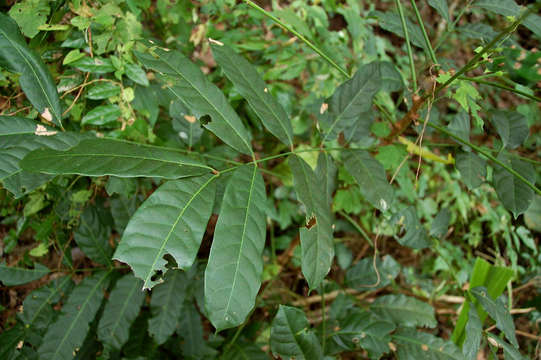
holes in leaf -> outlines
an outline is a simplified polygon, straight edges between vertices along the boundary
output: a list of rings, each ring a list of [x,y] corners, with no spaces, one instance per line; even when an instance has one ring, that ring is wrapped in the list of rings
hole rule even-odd
[[[312,215],[306,224],[306,228],[308,229],[312,229],[311,228],[316,225],[317,221],[316,217],[314,214],[313,217]]]
[[[204,115],[200,117],[199,120],[202,125],[206,125],[211,122],[211,117],[208,115]]]
[[[160,270],[158,270],[152,275],[151,280],[153,281],[157,281],[163,277],[163,272]]]

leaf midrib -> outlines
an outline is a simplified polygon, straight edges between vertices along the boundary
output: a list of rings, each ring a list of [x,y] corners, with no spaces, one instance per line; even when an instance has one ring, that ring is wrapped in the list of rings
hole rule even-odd
[[[134,281],[134,283],[131,288],[130,291],[123,304],[116,320],[113,324],[113,325],[109,333],[110,333],[111,337],[114,337],[117,341],[118,339],[116,336],[116,330],[120,322],[121,318],[126,310],[128,304],[132,297],[134,292],[138,287],[138,285],[139,285],[137,281]]]

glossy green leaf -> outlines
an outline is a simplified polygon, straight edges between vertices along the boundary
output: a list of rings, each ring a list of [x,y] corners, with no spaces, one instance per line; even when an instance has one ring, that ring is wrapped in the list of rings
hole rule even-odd
[[[504,358],[507,360],[526,360],[530,359],[526,357],[521,354],[518,350],[508,343],[506,342],[498,336],[489,332],[487,335],[490,339],[494,341],[494,342],[499,345],[497,346],[503,348],[504,352]]]
[[[533,200],[534,194],[533,190],[502,167],[494,163],[493,185],[503,206],[514,214],[515,218],[527,210]],[[506,153],[502,152],[497,158],[532,183],[535,183],[536,175],[535,169],[532,165]]]
[[[151,306],[152,316],[149,321],[149,332],[154,339],[159,344],[163,344],[174,332],[177,326],[184,300],[186,296],[186,289],[188,285],[188,280],[185,273],[180,270],[175,269],[167,271],[163,283],[156,286],[152,291]]]
[[[109,243],[109,237],[111,233],[111,229],[100,221],[96,208],[89,206],[83,212],[79,220],[80,222],[79,226],[74,233],[74,239],[79,247],[87,257],[96,262],[105,265],[112,265],[111,257],[114,252]]]
[[[291,147],[293,144],[293,132],[291,123],[286,112],[277,100],[270,94],[266,85],[262,78],[254,66],[243,57],[239,55],[229,46],[216,43],[212,43],[211,46],[214,57],[217,62],[222,68],[225,74],[239,92],[246,100],[268,130],[285,144]]]
[[[8,266],[3,260],[0,264],[0,281],[6,286],[13,286],[25,284],[41,278],[49,273],[50,271],[47,267],[39,263],[35,263],[34,269],[22,268],[23,267]]]
[[[93,100],[98,100],[110,98],[110,97],[119,95],[121,90],[119,86],[111,82],[100,82],[90,87],[89,87],[86,93],[86,98]]]
[[[362,195],[371,205],[382,211],[388,210],[392,204],[393,200],[393,190],[387,179],[385,171],[381,163],[373,158],[367,151],[363,150],[352,149],[344,152],[344,165],[347,171],[351,174],[358,184]]]
[[[400,244],[415,249],[422,249],[428,247],[430,244],[428,235],[423,225],[418,218],[416,209],[414,206],[410,206],[402,211],[398,214],[399,218],[399,223],[405,227],[405,234],[397,239]]]
[[[98,176],[111,175],[121,177],[137,177],[146,176],[171,179],[200,175],[208,173],[210,169],[206,166],[174,150],[113,139],[91,139],[81,141],[78,145],[66,151],[36,150],[27,155],[20,163],[23,170],[52,174],[76,174],[88,176]]]
[[[46,24],[50,9],[48,2],[37,0],[25,0],[13,4],[8,13],[17,23],[21,29],[22,33],[27,37],[32,38],[36,36],[39,32],[39,27]]]
[[[435,327],[437,324],[433,307],[426,303],[415,298],[399,294],[401,295],[387,295],[379,297],[371,304],[370,309],[383,318],[392,321],[396,324],[402,326],[412,326]]]
[[[447,22],[448,24],[450,21],[449,10],[447,0],[428,0],[428,4],[436,10]]]
[[[479,287],[471,288],[470,292],[477,300],[484,310],[489,314],[491,318],[495,320],[497,328],[501,330],[509,341],[518,349],[518,344],[515,333],[515,328],[512,316],[509,311],[499,299],[494,299],[489,296],[486,287]]]
[[[391,322],[386,321],[378,318],[369,312],[356,309],[354,311],[350,311],[344,322],[340,322],[340,328],[333,337],[336,342],[343,347],[349,350],[354,350],[360,348],[366,350],[372,359],[379,359],[385,353],[389,352],[389,344],[391,340],[390,333],[395,329],[395,325]]]
[[[397,346],[397,358],[400,360],[463,360],[465,359],[459,348],[450,341],[446,341],[433,335],[409,328],[400,329],[392,336]]]
[[[73,62],[68,65],[75,67],[83,72],[87,72],[95,74],[103,74],[113,72],[116,70],[109,58],[105,58],[97,57],[92,58],[88,56],[86,56]]]
[[[127,77],[136,83],[145,87],[149,85],[149,81],[144,70],[139,66],[134,64],[126,64],[125,67],[125,72]]]
[[[497,131],[504,145],[505,146],[510,149],[514,149],[523,144],[529,134],[529,129],[526,117],[522,114],[515,111],[511,111],[497,110],[492,113],[491,120]]]
[[[470,190],[474,189],[480,186],[486,178],[487,174],[486,161],[474,153],[472,152],[461,152],[456,155],[456,166],[460,173],[461,177],[463,181]]]
[[[140,62],[146,67],[159,72],[164,78],[167,88],[177,97],[190,107],[195,116],[200,119],[206,115],[210,117],[210,121],[202,125],[226,143],[241,153],[252,154],[251,143],[251,135],[246,128],[221,91],[207,79],[198,67],[182,54],[175,51],[169,52],[159,49],[155,49],[156,58],[149,54],[135,53]]]
[[[325,134],[324,141],[330,141],[336,139],[339,134],[358,121],[360,116],[364,115],[372,108],[372,100],[374,96],[380,89],[382,85],[380,66],[378,62],[374,62],[369,64],[361,66],[352,78],[340,85],[329,99],[327,99],[320,109],[320,124],[322,129]]]
[[[309,360],[323,360],[323,353],[318,339],[315,333],[310,330],[310,325],[303,311],[297,308],[281,305],[272,323],[271,331],[270,344],[272,352],[275,356],[279,356],[283,358],[294,358],[300,360],[308,359]]]
[[[334,257],[334,249],[332,223],[330,205],[328,201],[329,188],[325,179],[321,179],[302,158],[294,155],[289,157],[289,165],[293,174],[294,184],[298,199],[304,204],[306,211],[306,220],[307,226],[300,229],[300,234],[302,257],[302,271],[311,289],[317,288],[329,271]]]
[[[483,333],[482,324],[476,309],[470,306],[470,309],[468,315],[468,321],[465,328],[465,340],[462,348],[465,359],[470,360],[476,360],[479,352]]]
[[[121,241],[115,253],[114,258],[130,265],[136,276],[143,280],[143,289],[149,289],[162,281],[156,272],[166,273],[166,267],[167,262],[163,255],[169,254],[174,258],[179,268],[186,269],[193,264],[213,208],[216,189],[215,176],[206,175],[167,182],[158,188],[140,207],[131,219],[123,234]]]
[[[89,325],[93,320],[101,304],[105,290],[109,281],[109,272],[98,272],[91,276],[84,279],[72,292],[67,301],[63,306],[61,315],[58,318],[48,329],[38,350],[40,359],[47,360],[64,360],[73,359],[74,355],[83,342],[89,330]]]
[[[89,111],[82,119],[81,122],[82,125],[90,125],[99,126],[113,123],[118,121],[122,114],[120,108],[115,104],[104,105],[98,106]]]
[[[69,276],[65,276],[35,290],[26,296],[23,302],[23,312],[19,315],[26,327],[41,330],[47,328],[53,319],[54,317],[54,310],[52,305],[58,302],[71,283],[71,280]]]
[[[520,12],[520,6],[513,0],[478,0],[474,2],[474,6],[482,8],[504,16],[517,16]]]
[[[241,166],[234,171],[227,184],[214,234],[214,237],[205,274],[205,307],[209,318],[214,326],[218,331],[228,328],[237,326],[243,323],[255,304],[255,299],[261,285],[262,261],[261,257],[265,242],[266,232],[266,215],[263,205],[266,201],[265,186],[262,177],[256,166]]]
[[[386,255],[383,259],[383,261],[378,257],[375,265],[379,274],[379,282],[374,265],[373,257],[369,257],[362,259],[353,266],[347,270],[345,281],[346,281],[347,286],[362,291],[371,291],[388,285],[397,277],[400,272],[400,266],[390,255]]]
[[[138,314],[145,298],[145,293],[141,290],[142,286],[142,281],[136,278],[131,274],[125,275],[116,282],[115,286],[110,294],[99,322],[98,329],[98,339],[106,346],[116,349],[120,349],[127,341],[129,337],[129,328],[134,321]]]
[[[15,21],[5,14],[0,13],[0,61],[1,65],[11,72],[20,73],[19,83],[26,96],[32,104],[44,118],[56,124],[61,126],[62,111],[59,98],[54,80],[43,62],[27,45],[25,40],[21,34]]]

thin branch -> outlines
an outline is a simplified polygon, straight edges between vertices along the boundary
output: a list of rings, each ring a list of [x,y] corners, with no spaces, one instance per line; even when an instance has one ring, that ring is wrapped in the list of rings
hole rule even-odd
[[[431,59],[432,63],[435,65],[439,64],[438,63],[434,50],[432,47],[430,40],[427,33],[422,19],[419,11],[416,4],[415,0],[410,0],[410,1],[415,13],[417,21],[421,30],[425,43],[428,54]]]
[[[409,33],[408,33],[406,21],[403,10],[400,0],[395,0],[396,5],[398,10],[401,21],[407,48],[408,55],[413,86],[413,92],[416,93],[417,91],[417,86],[416,73],[412,50],[409,38]]]

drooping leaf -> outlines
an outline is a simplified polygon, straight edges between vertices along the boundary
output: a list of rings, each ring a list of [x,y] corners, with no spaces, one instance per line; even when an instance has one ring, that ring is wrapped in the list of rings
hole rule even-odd
[[[400,271],[400,265],[389,255],[385,255],[382,262],[379,256],[376,260],[375,266],[379,274],[379,280],[375,269],[374,268],[374,262],[372,257],[364,258],[348,269],[345,280],[348,287],[354,288],[360,291],[365,291],[374,290],[389,285],[398,275]]]
[[[428,4],[436,10],[448,23],[450,22],[449,11],[447,0],[428,0]]]
[[[515,328],[512,316],[509,311],[502,302],[497,299],[494,299],[489,296],[485,287],[480,286],[471,289],[470,292],[477,300],[485,311],[489,314],[491,318],[495,320],[497,328],[501,330],[509,341],[518,349],[518,344],[515,333]]]
[[[352,149],[344,152],[344,165],[349,174],[351,174],[360,187],[361,194],[371,205],[382,211],[389,210],[393,200],[393,190],[388,181],[383,167],[380,162],[376,160],[365,150]]]
[[[465,359],[459,348],[450,341],[446,341],[433,335],[410,328],[404,328],[398,330],[392,337],[397,345],[397,358],[400,360],[463,360]]]
[[[187,359],[202,359],[214,356],[218,353],[205,342],[203,325],[202,326],[201,318],[194,304],[190,302],[185,302],[182,308],[180,319],[176,332],[180,336],[184,339],[181,345],[182,355]]]
[[[7,15],[0,13],[0,65],[11,72],[20,73],[19,83],[27,98],[42,116],[47,120],[61,126],[62,111],[59,98],[54,80],[42,60],[29,48],[20,32],[16,22]]]
[[[465,330],[465,340],[463,346],[462,351],[466,360],[476,360],[480,348],[482,337],[482,323],[475,307],[470,306],[470,309],[468,315],[468,321]]]
[[[86,256],[96,262],[105,265],[112,265],[111,257],[114,252],[109,243],[109,238],[111,230],[108,226],[100,221],[96,208],[90,206],[85,208],[80,218],[80,225],[74,233],[74,238],[77,244]]]
[[[158,57],[156,58],[149,54],[135,53],[140,62],[147,68],[160,72],[163,76],[166,85],[171,92],[189,106],[196,117],[200,119],[206,115],[210,116],[210,121],[202,125],[226,143],[241,153],[252,154],[251,144],[251,135],[246,129],[241,120],[230,105],[221,91],[205,77],[199,68],[179,52],[174,51],[168,52],[157,48],[154,53]]]
[[[254,306],[257,293],[261,284],[262,262],[262,252],[265,244],[266,226],[266,215],[263,205],[266,201],[265,186],[262,177],[256,166],[242,166],[234,171],[227,184],[215,230],[214,237],[205,274],[205,307],[209,318],[217,331],[241,325]]]
[[[142,281],[136,278],[131,274],[127,274],[117,281],[113,289],[105,306],[103,314],[100,319],[97,332],[99,340],[106,346],[116,349],[120,349],[127,341],[129,337],[129,328],[139,313],[145,297],[145,293],[141,290],[142,286]]]
[[[180,270],[175,269],[167,271],[163,283],[156,286],[152,291],[151,306],[152,317],[149,320],[149,332],[154,339],[159,344],[163,344],[176,329],[179,318],[186,294],[186,289],[188,285],[186,274]]]
[[[534,196],[533,190],[501,166],[494,164],[494,170],[493,179],[494,187],[498,196],[505,208],[512,212],[516,217],[524,212],[529,208]],[[499,160],[511,168],[533,184],[536,178],[536,172],[532,165],[523,161],[504,152],[502,152],[498,157]]]
[[[435,316],[433,307],[426,303],[415,298],[399,294],[401,295],[387,295],[379,297],[371,304],[370,309],[381,317],[392,321],[396,324],[402,326],[414,326],[435,327],[437,323]]]
[[[381,89],[381,72],[379,63],[374,62],[369,64],[361,66],[354,76],[339,86],[330,98],[325,101],[320,110],[320,124],[325,134],[324,141],[330,141],[335,139],[342,132],[359,120],[359,117],[366,113],[371,109],[373,96]]]
[[[514,149],[521,145],[525,141],[529,134],[529,129],[526,117],[521,113],[514,111],[497,110],[492,113],[491,120],[503,142],[503,145],[510,149]]]
[[[179,268],[186,269],[193,264],[213,208],[216,189],[215,176],[206,175],[167,182],[158,188],[141,206],[134,215],[125,229],[120,243],[114,255],[115,259],[128,264],[133,270],[136,276],[143,280],[143,289],[149,289],[160,282],[160,278],[153,279],[157,272],[165,273],[167,261],[163,257],[168,253],[175,259]]]
[[[7,266],[4,260],[0,264],[0,281],[6,286],[13,286],[25,284],[41,278],[49,273],[50,271],[47,267],[39,263],[35,263],[34,269]]]
[[[52,305],[56,303],[67,289],[71,283],[69,276],[65,276],[35,290],[26,296],[23,302],[23,311],[20,315],[21,320],[22,320],[27,328],[34,328],[40,330],[45,329],[48,327],[54,316],[54,311]]]
[[[402,211],[398,215],[398,222],[405,227],[405,234],[397,239],[397,240],[401,245],[410,247],[414,249],[422,249],[428,247],[430,244],[427,232],[417,216],[417,212],[414,206],[410,206]]]
[[[513,0],[479,0],[474,3],[474,6],[482,8],[504,16],[517,16],[520,12],[520,6]]]
[[[487,175],[486,165],[486,161],[474,153],[472,152],[461,152],[456,155],[456,167],[460,172],[462,179],[466,185],[470,190],[474,189],[478,187],[482,184],[485,179]]]
[[[67,360],[72,359],[78,348],[82,345],[89,330],[89,326],[96,314],[101,304],[104,295],[104,291],[109,281],[109,272],[97,272],[93,276],[85,278],[72,292],[67,301],[62,308],[62,313],[55,322],[48,329],[44,337],[42,344],[38,350],[40,359],[49,360]]]
[[[283,358],[294,358],[300,360],[308,359],[311,360],[318,360],[323,359],[323,353],[318,339],[315,333],[310,330],[310,326],[303,311],[297,308],[281,305],[272,323],[270,342],[272,353],[276,356],[280,356]]]
[[[291,147],[293,144],[293,132],[291,123],[286,112],[280,104],[269,92],[265,83],[253,65],[244,58],[236,53],[233,49],[226,45],[219,44],[214,42],[211,46],[214,57],[217,62],[222,68],[225,74],[239,92],[246,100],[268,130],[285,144]]]
[[[354,311],[349,312],[344,322],[340,322],[340,328],[334,337],[335,341],[340,345],[349,350],[354,350],[360,348],[368,351],[370,358],[375,359],[379,359],[382,355],[390,350],[388,345],[391,339],[390,333],[395,329],[395,325],[391,322],[379,319],[368,311],[362,311],[358,309],[354,309]]]
[[[331,266],[334,255],[333,232],[330,205],[328,202],[328,191],[327,181],[318,177],[307,163],[298,156],[290,156],[288,161],[293,174],[294,184],[298,199],[304,204],[306,211],[306,218],[307,226],[300,229],[300,234],[302,257],[302,271],[311,289],[317,288],[329,271]]]
[[[66,151],[36,150],[30,153],[20,162],[20,166],[24,170],[49,174],[76,174],[88,176],[98,176],[111,175],[121,177],[137,177],[146,176],[170,179],[201,175],[209,172],[210,168],[174,150],[117,140],[109,139],[92,139],[82,141],[74,147]]]

